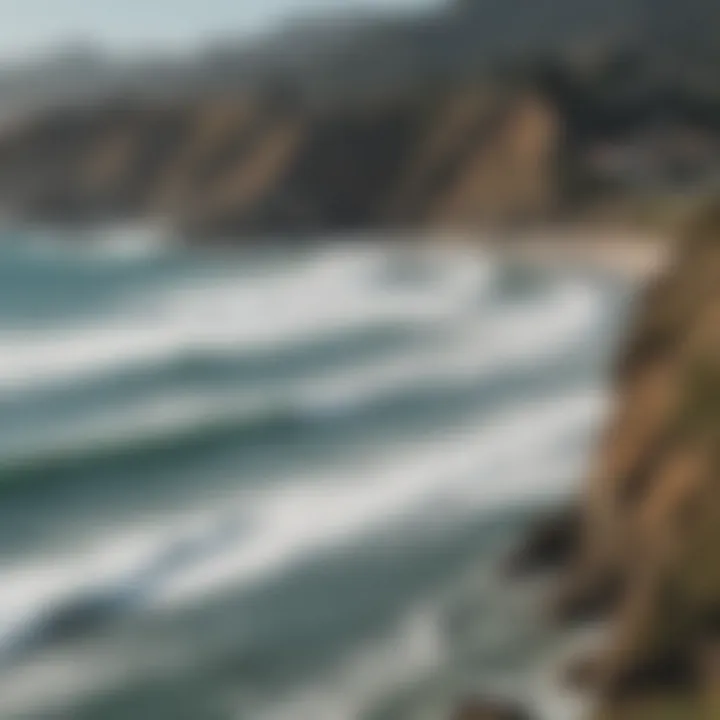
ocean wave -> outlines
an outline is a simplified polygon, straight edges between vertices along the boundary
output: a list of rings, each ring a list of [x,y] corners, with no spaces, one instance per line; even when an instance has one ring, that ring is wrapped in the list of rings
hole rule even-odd
[[[154,457],[179,458],[181,454],[234,444],[273,443],[309,427],[317,431],[325,424],[338,429],[338,422],[387,417],[394,408],[409,403],[420,409],[425,398],[436,406],[442,395],[453,399],[459,391],[468,398],[481,396],[484,382],[500,383],[506,374],[554,362],[574,347],[581,348],[599,310],[598,298],[581,288],[568,287],[548,296],[543,303],[511,309],[476,327],[463,325],[445,339],[445,343],[398,353],[396,357],[370,361],[331,373],[319,372],[316,377],[245,392],[184,393],[153,398],[132,404],[128,409],[89,417],[74,426],[53,429],[44,437],[36,431],[31,446],[0,446],[0,487],[44,478],[48,481],[102,465],[115,467],[127,460],[137,464]]]
[[[342,552],[343,545],[384,528],[403,527],[403,518],[430,511],[434,517],[459,518],[482,507],[484,511],[566,490],[569,477],[547,477],[558,472],[557,457],[568,463],[568,448],[557,443],[577,440],[577,434],[594,428],[602,409],[602,392],[585,389],[562,398],[509,409],[492,420],[421,447],[413,443],[393,448],[343,471],[342,481],[334,471],[306,478],[296,477],[272,489],[240,489],[235,499],[225,498],[220,506],[206,510],[201,522],[198,510],[163,524],[127,532],[99,543],[85,558],[82,553],[46,562],[39,568],[3,569],[3,595],[0,599],[0,646],[13,649],[79,633],[139,605],[157,607],[189,603],[237,583],[254,584],[290,564],[323,551]]]
[[[97,375],[109,376],[123,369],[167,364],[183,356],[212,356],[261,354],[328,337],[340,332],[380,326],[431,325],[460,313],[480,287],[489,285],[492,275],[489,264],[478,261],[473,267],[440,269],[430,285],[402,288],[378,285],[378,272],[367,269],[380,263],[382,256],[359,257],[341,254],[310,265],[305,271],[279,272],[274,276],[209,277],[182,287],[159,291],[127,301],[95,324],[45,330],[41,334],[6,330],[0,331],[0,390],[6,394],[50,384],[84,381]]]
[[[191,712],[220,697],[229,714],[271,720],[302,715],[329,720],[388,717],[398,684],[432,703],[434,690],[414,692],[457,671],[443,599],[434,596],[461,564],[479,555],[497,559],[497,539],[518,516],[576,490],[592,437],[606,409],[606,392],[598,385],[600,336],[612,335],[613,293],[600,281],[510,273],[489,259],[435,248],[408,257],[404,248],[304,247],[285,253],[197,261],[170,251],[155,257],[100,251],[81,266],[39,258],[31,289],[20,285],[20,301],[32,305],[33,287],[56,281],[58,296],[78,285],[71,301],[39,318],[53,331],[24,327],[12,307],[0,322],[0,499],[5,500],[8,544],[0,558],[0,716],[96,717],[107,709],[148,712],[148,692],[162,713]],[[514,622],[490,609],[486,623],[498,625],[467,649],[475,658],[506,650],[503,628],[514,634]],[[466,596],[484,610],[487,587]]]
[[[24,258],[29,261],[56,263],[63,260],[75,264],[110,265],[132,263],[142,263],[150,259],[177,252],[167,228],[149,223],[127,223],[113,225],[61,230],[57,228],[23,228],[21,242],[13,231],[0,231],[0,250],[17,258]]]
[[[443,633],[441,613],[433,606],[412,607],[391,632],[380,638],[372,639],[341,661],[324,677],[310,686],[293,690],[289,688],[280,698],[276,698],[266,707],[253,712],[257,720],[293,720],[297,718],[313,718],[317,720],[356,720],[367,716],[373,707],[387,697],[430,678],[447,662],[450,651]]]
[[[559,486],[537,480],[539,464],[559,450],[554,444],[569,436],[574,439],[594,426],[602,410],[602,393],[587,390],[569,396],[509,410],[488,423],[458,431],[425,447],[412,442],[386,449],[383,453],[343,471],[342,479],[333,473],[303,481],[298,479],[269,491],[242,492],[243,503],[253,506],[253,517],[259,532],[237,547],[168,584],[159,597],[171,603],[202,595],[226,583],[237,583],[278,569],[290,561],[322,547],[341,548],[344,541],[389,526],[420,509],[446,508],[451,513],[475,511],[480,507],[488,509],[519,501],[528,503],[533,496],[551,494]],[[555,481],[564,487],[567,479]],[[568,447],[560,450],[567,456]]]

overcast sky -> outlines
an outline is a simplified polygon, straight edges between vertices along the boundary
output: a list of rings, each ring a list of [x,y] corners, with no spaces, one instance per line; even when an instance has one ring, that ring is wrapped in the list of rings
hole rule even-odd
[[[181,48],[214,36],[251,32],[267,28],[283,18],[330,12],[346,11],[356,8],[410,8],[438,4],[440,0],[0,0],[0,57],[22,57],[71,40],[97,40],[116,50],[127,51],[137,47],[167,49]]]

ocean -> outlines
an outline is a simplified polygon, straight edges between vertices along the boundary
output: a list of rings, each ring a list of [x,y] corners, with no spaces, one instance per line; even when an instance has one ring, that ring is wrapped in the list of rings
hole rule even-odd
[[[553,661],[564,640],[542,620],[540,591],[502,578],[497,566],[536,512],[564,501],[579,488],[608,404],[608,372],[636,290],[628,281],[590,270],[534,269],[480,252],[386,242],[322,242],[231,250],[172,247],[136,232],[101,233],[76,243],[68,233],[6,231],[0,239],[0,718],[90,720],[445,720],[458,699],[488,692],[522,698],[551,718],[572,717],[574,704],[553,682]]]

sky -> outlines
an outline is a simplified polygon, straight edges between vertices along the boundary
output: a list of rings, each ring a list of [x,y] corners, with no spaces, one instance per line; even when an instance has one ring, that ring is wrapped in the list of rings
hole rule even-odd
[[[21,58],[69,42],[89,40],[98,41],[115,51],[128,52],[138,49],[174,50],[192,46],[212,37],[247,34],[267,29],[283,19],[365,8],[412,8],[438,4],[438,0],[0,0],[0,58]]]

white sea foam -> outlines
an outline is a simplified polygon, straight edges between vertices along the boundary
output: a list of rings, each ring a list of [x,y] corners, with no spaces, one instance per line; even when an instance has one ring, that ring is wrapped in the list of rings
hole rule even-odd
[[[603,409],[603,394],[595,390],[586,390],[566,397],[511,409],[477,426],[470,427],[425,446],[409,443],[392,447],[343,471],[273,483],[273,489],[240,490],[235,501],[225,498],[216,512],[224,518],[233,506],[239,514],[249,517],[252,532],[239,543],[215,549],[199,562],[160,578],[151,595],[153,604],[187,602],[232,583],[252,583],[296,560],[319,551],[337,551],[353,539],[388,528],[418,512],[457,514],[487,510],[540,497],[567,487],[568,468],[558,474],[558,457],[576,471],[579,460],[558,444],[570,434],[593,427]],[[86,588],[126,587],[135,574],[145,576],[148,565],[167,548],[196,534],[200,544],[213,527],[213,511],[199,511],[147,527],[126,530],[122,535],[99,541],[93,550],[18,568],[0,568],[3,579],[3,593],[0,599],[0,622],[6,634],[17,634],[43,607],[51,607]]]
[[[491,297],[497,269],[489,262],[431,250],[411,274],[392,279],[392,265],[381,252],[335,247],[260,274],[229,268],[225,274],[165,286],[119,300],[115,313],[88,327],[61,327],[53,334],[18,334],[0,330],[0,391],[21,390],[167,363],[187,354],[238,356],[273,353],[348,331],[407,324],[426,330],[425,344],[363,359],[344,358],[342,363],[266,385],[250,386],[240,380],[220,392],[159,389],[93,415],[70,418],[43,437],[38,429],[18,444],[6,441],[1,456],[6,463],[136,447],[138,443],[178,439],[189,433],[285,418],[320,424],[367,411],[370,419],[396,401],[443,389],[473,393],[514,375],[535,379],[538,393],[543,372],[583,354],[607,313],[606,295],[591,284],[563,281],[519,299]],[[170,493],[162,516],[124,518],[77,541],[71,552],[42,546],[34,557],[17,558],[0,567],[0,656],[41,640],[43,621],[90,598],[119,597],[111,612],[172,612],[201,606],[205,598],[229,591],[259,590],[290,568],[329,558],[343,559],[377,539],[412,551],[421,531],[424,543],[477,522],[479,516],[516,505],[543,502],[578,485],[588,438],[604,413],[605,395],[592,376],[558,396],[557,390],[509,404],[514,394],[481,407],[462,428],[438,417],[435,430],[413,438],[400,432],[343,449],[342,463],[335,457],[322,467],[274,465],[272,478],[222,478],[222,496],[208,485],[191,508]],[[400,683],[412,682],[448,659],[437,608],[407,608],[406,619],[393,634],[361,648],[353,647],[327,678],[318,678],[251,716],[267,720],[304,717],[357,720],[376,699]],[[0,716],[38,712],[118,687],[143,664],[128,666],[121,648],[109,665],[96,668],[90,644],[28,675],[0,675]],[[156,665],[172,676],[172,657]]]
[[[478,291],[492,283],[493,270],[487,262],[478,260],[474,265],[441,266],[433,283],[402,289],[383,285],[377,278],[382,255],[334,252],[301,269],[291,268],[273,275],[208,277],[179,288],[173,287],[128,301],[100,323],[38,332],[0,329],[0,390],[7,391],[110,374],[120,369],[161,364],[188,353],[194,355],[232,353],[250,354],[289,346],[323,336],[365,328],[403,324],[430,325],[463,311]]]
[[[348,656],[319,681],[310,686],[291,691],[270,703],[270,707],[258,710],[256,716],[258,720],[356,720],[362,717],[385,695],[401,691],[404,686],[410,686],[429,676],[447,661],[448,652],[437,608],[421,606],[410,610],[394,630],[385,636],[367,642]],[[242,710],[236,717],[242,717]]]
[[[119,450],[158,439],[182,436],[225,425],[245,423],[249,426],[275,420],[321,420],[326,417],[345,416],[369,407],[376,402],[387,402],[431,388],[463,387],[496,377],[498,373],[538,368],[544,363],[555,361],[573,348],[582,347],[600,314],[601,304],[596,294],[582,286],[568,285],[548,294],[542,301],[528,303],[497,313],[493,318],[477,323],[460,322],[442,336],[442,341],[411,351],[403,350],[392,356],[294,381],[275,382],[269,387],[220,393],[194,392],[145,398],[123,410],[110,410],[58,428],[54,426],[48,436],[38,432],[30,443],[24,438],[19,446],[6,442],[2,450],[4,464],[12,466],[43,456],[75,455],[92,448],[95,452]]]
[[[481,424],[420,447],[415,442],[388,450],[380,457],[369,458],[342,472],[300,480],[295,478],[268,491],[257,490],[243,494],[242,507],[252,507],[254,533],[241,544],[166,583],[157,600],[175,602],[201,596],[225,584],[244,582],[278,570],[290,562],[323,549],[337,550],[351,539],[388,528],[419,511],[442,507],[457,512],[488,510],[546,495],[567,484],[567,478],[555,478],[555,485],[537,470],[559,452],[565,462],[569,449],[556,447],[563,438],[593,427],[603,410],[603,394],[593,389],[531,406],[520,406]]]
[[[136,327],[121,335],[113,328],[42,340],[40,345],[10,344],[11,352],[0,357],[0,380],[13,380],[87,373],[130,359],[146,361],[194,342],[227,342],[228,317],[213,317],[213,310],[252,307],[266,321],[274,317],[278,338],[328,327],[329,317],[346,324],[351,314],[364,321],[382,316],[428,318],[429,309],[439,309],[446,320],[443,344],[431,345],[421,353],[371,362],[270,391],[151,398],[122,412],[117,410],[57,432],[40,446],[6,449],[5,462],[46,454],[81,453],[84,447],[111,448],[188,432],[205,424],[259,420],[286,412],[310,418],[336,412],[347,412],[397,393],[413,393],[431,385],[473,382],[513,367],[524,367],[557,357],[583,341],[601,310],[600,296],[584,285],[564,284],[535,301],[506,308],[484,320],[465,315],[471,295],[491,282],[490,266],[445,261],[440,286],[403,296],[377,296],[373,283],[383,266],[375,254],[358,255],[335,249],[294,277],[258,280],[259,287],[225,285],[192,298],[185,289],[176,299],[161,298],[162,319],[174,314],[169,326]],[[522,407],[508,416],[493,416],[474,429],[423,448],[411,445],[401,449],[391,442],[391,456],[380,456],[346,472],[340,480],[335,476],[292,482],[242,503],[253,508],[258,533],[226,556],[221,555],[167,586],[162,594],[171,599],[270,569],[301,554],[382,523],[435,496],[482,504],[524,495],[532,489],[525,478],[548,442],[596,418],[599,395],[593,394],[551,401],[537,408]],[[75,578],[99,577],[89,564],[78,570],[77,557],[67,563],[57,562],[50,571],[22,572],[16,582],[7,579],[0,614],[13,604],[15,587],[28,613],[33,606],[22,591],[47,599],[75,590]],[[117,546],[128,547],[133,559],[136,545],[119,538],[109,541],[112,552],[99,551],[105,579]],[[324,301],[313,300],[300,311],[291,305],[304,295],[316,296]],[[249,327],[239,322],[232,340],[249,339]],[[276,301],[279,294],[289,303],[263,309],[263,299]],[[339,314],[323,314],[327,303],[339,306]],[[530,466],[518,469],[518,456]],[[184,519],[175,532],[182,535]]]
[[[601,301],[597,294],[584,287],[567,286],[533,303],[498,312],[493,318],[476,323],[462,323],[427,347],[380,362],[371,361],[343,372],[327,375],[319,382],[309,384],[301,393],[305,398],[303,406],[320,410],[343,410],[358,404],[368,404],[376,399],[440,385],[445,387],[464,386],[469,382],[492,377],[503,371],[526,369],[559,358],[573,348],[582,347],[595,328],[601,313]]]

